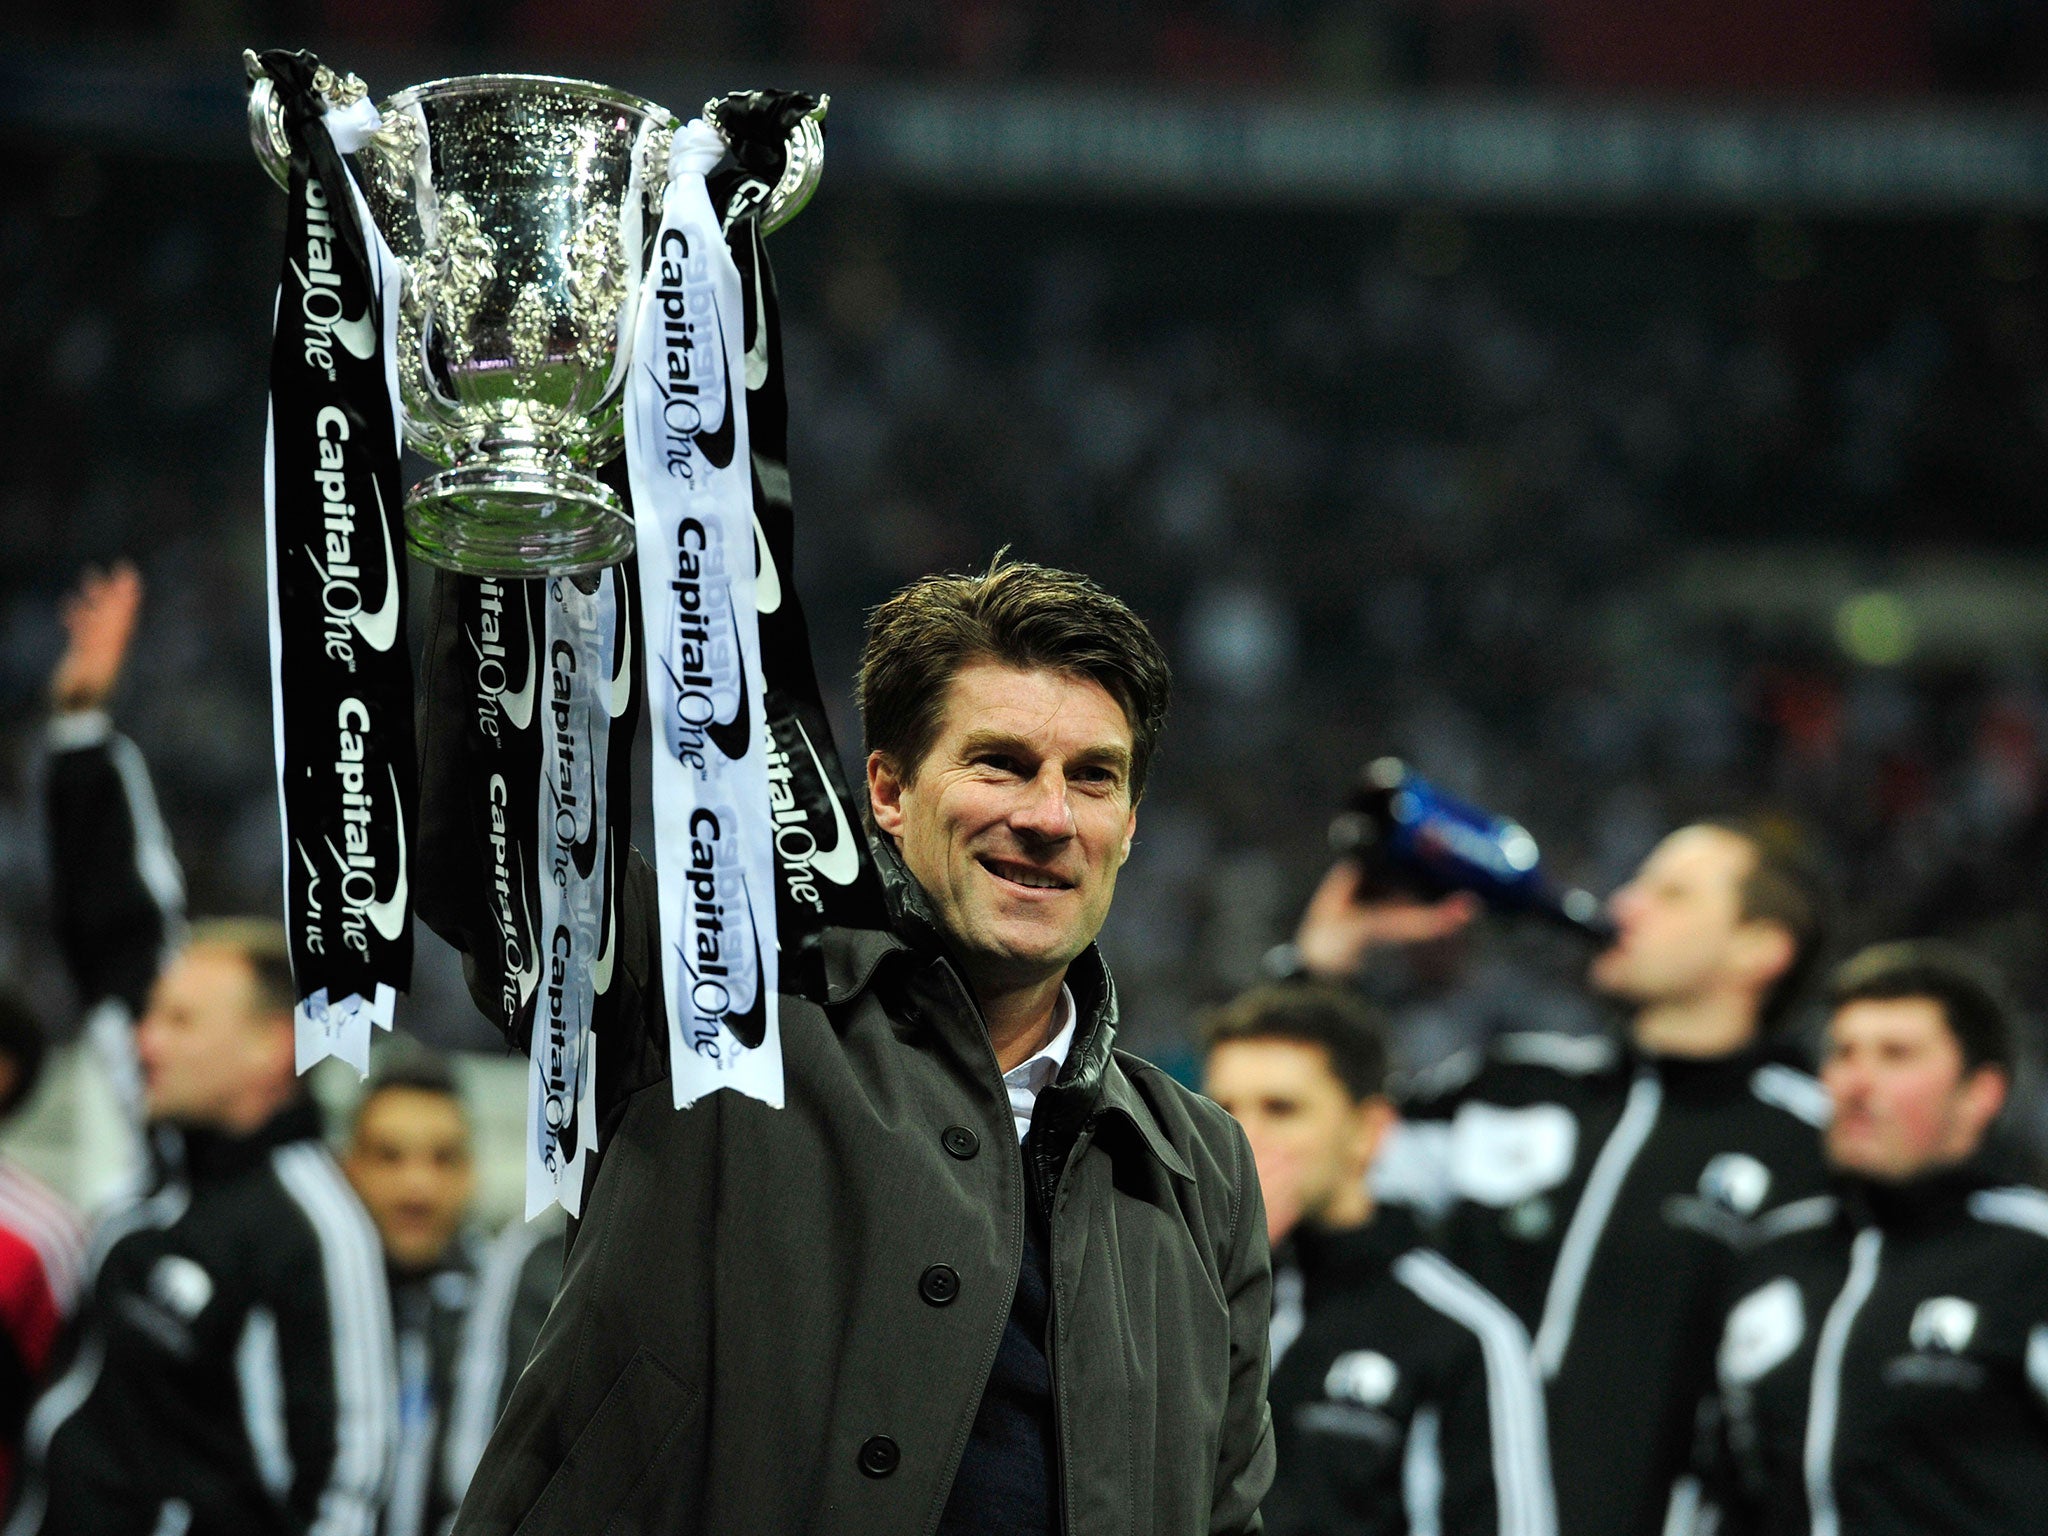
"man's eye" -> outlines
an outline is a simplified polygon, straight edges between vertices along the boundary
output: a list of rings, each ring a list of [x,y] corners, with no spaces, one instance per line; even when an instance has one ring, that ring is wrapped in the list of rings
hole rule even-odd
[[[977,761],[982,765],[1001,773],[1010,774],[1020,774],[1023,766],[1017,759],[1006,754],[992,753],[982,755]]]

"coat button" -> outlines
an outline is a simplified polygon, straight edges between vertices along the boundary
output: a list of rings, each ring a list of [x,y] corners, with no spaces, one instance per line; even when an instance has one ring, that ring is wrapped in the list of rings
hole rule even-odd
[[[944,1149],[956,1159],[965,1160],[973,1158],[978,1150],[978,1138],[975,1132],[968,1127],[956,1125],[947,1128],[943,1131],[941,1139]]]
[[[861,1471],[871,1478],[884,1478],[893,1473],[901,1460],[898,1445],[890,1437],[877,1435],[865,1440],[859,1449],[858,1460]]]
[[[960,1288],[960,1277],[955,1269],[946,1264],[934,1264],[925,1270],[920,1278],[919,1287],[920,1294],[925,1301],[934,1306],[946,1306],[957,1298]]]

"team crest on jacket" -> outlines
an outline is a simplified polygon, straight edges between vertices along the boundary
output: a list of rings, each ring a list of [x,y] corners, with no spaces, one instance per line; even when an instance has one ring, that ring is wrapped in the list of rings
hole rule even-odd
[[[186,1322],[194,1320],[212,1298],[215,1286],[208,1272],[196,1261],[179,1254],[166,1254],[152,1269],[146,1285],[150,1296],[173,1315]]]
[[[1450,1151],[1453,1184],[1459,1194],[1484,1206],[1508,1208],[1562,1184],[1570,1176],[1577,1147],[1577,1121],[1562,1105],[1546,1103],[1510,1109],[1474,1101],[1459,1108],[1452,1125]]]
[[[1782,1276],[1746,1296],[1730,1313],[1719,1352],[1717,1373],[1725,1389],[1749,1386],[1792,1355],[1802,1341],[1806,1329],[1803,1297],[1796,1282]]]
[[[1391,1397],[1399,1381],[1399,1368],[1386,1356],[1371,1349],[1346,1352],[1334,1361],[1325,1378],[1325,1392],[1331,1400],[1375,1408],[1383,1407]]]
[[[1755,1157],[1739,1152],[1724,1152],[1711,1159],[1701,1174],[1698,1185],[1700,1195],[1738,1216],[1749,1217],[1759,1209],[1768,1194],[1772,1180],[1771,1171]]]
[[[1917,1307],[1909,1328],[1909,1339],[1914,1349],[1928,1353],[1961,1354],[1968,1346],[1976,1330],[1979,1314],[1975,1304],[1958,1297],[1945,1296],[1926,1299]]]

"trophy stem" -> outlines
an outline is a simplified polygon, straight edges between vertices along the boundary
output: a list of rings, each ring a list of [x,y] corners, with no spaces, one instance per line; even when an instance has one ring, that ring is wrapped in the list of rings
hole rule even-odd
[[[542,571],[557,574],[587,574],[618,563],[634,550],[634,529],[617,494],[596,478],[559,464],[518,465],[498,461],[458,466],[427,476],[407,493],[405,508],[409,543],[419,556],[434,566],[473,576],[518,580]]]

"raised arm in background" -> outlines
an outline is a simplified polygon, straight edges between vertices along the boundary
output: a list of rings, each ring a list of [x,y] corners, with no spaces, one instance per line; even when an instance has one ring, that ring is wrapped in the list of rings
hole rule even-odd
[[[62,612],[68,642],[51,679],[52,706],[44,796],[53,919],[58,945],[87,1016],[86,1035],[132,1125],[140,1124],[140,1097],[131,1032],[159,972],[178,942],[184,923],[184,884],[142,755],[132,741],[115,730],[107,711],[135,631],[144,590],[139,573],[125,561],[105,572],[87,570]]]

